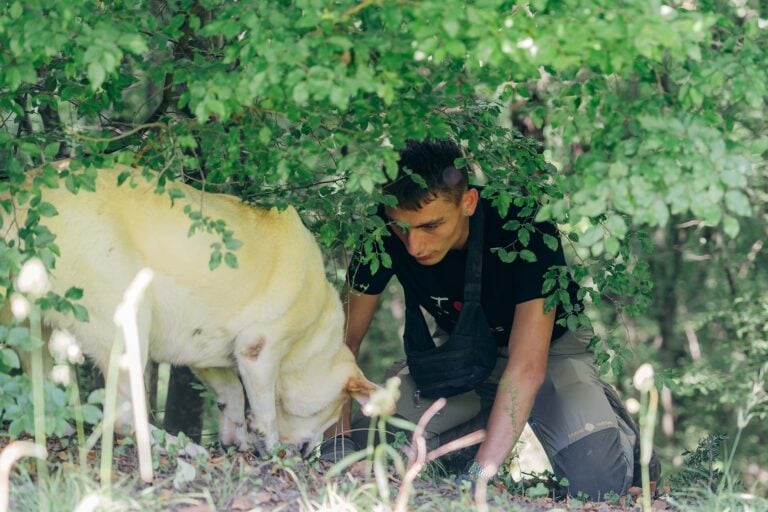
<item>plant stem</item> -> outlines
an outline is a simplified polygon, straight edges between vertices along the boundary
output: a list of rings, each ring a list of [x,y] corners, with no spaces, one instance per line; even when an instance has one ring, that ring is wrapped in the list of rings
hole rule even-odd
[[[736,451],[738,445],[744,428],[740,426],[737,431],[735,438],[728,457],[727,463],[723,470],[723,477],[719,486],[718,492],[722,492],[727,482],[729,486],[729,490],[733,486],[730,477],[730,471]]]
[[[77,368],[74,366],[70,366],[71,386],[70,388],[71,400],[75,413],[75,420],[78,443],[79,462],[82,474],[87,474],[87,452],[84,428],[84,422],[81,403]]]
[[[102,488],[108,490],[111,485],[111,478],[112,462],[117,395],[120,368],[119,367],[119,361],[123,351],[123,340],[121,332],[118,329],[111,351],[107,377],[106,382],[105,397],[103,413],[103,430],[101,450],[100,476]]]
[[[41,313],[38,305],[33,305],[29,314],[30,332],[34,346],[31,353],[32,394],[33,402],[34,426],[35,444],[44,450],[46,449],[46,427],[43,358],[43,344],[41,330]],[[39,502],[38,506],[41,511],[48,509],[47,497],[44,490],[47,479],[47,459],[36,458]]]
[[[653,443],[653,438],[656,420],[658,405],[658,390],[653,386],[648,392],[642,392],[641,401],[641,407],[642,413],[640,419],[640,454],[642,486],[642,507],[645,512],[652,512],[649,467],[650,461],[652,457]]]
[[[376,417],[371,417],[368,433],[367,443],[366,450],[366,459],[368,462],[368,477],[370,477],[370,471],[372,470],[373,464],[376,429],[374,428]]]

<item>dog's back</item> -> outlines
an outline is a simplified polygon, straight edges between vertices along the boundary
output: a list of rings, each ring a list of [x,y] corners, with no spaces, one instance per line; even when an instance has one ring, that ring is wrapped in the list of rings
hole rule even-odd
[[[93,320],[90,324],[79,324],[54,312],[47,314],[48,322],[74,330],[84,344],[111,331],[112,325],[98,325],[99,320],[109,320],[128,285],[141,267],[150,266],[157,277],[146,299],[151,305],[152,324],[150,357],[159,361],[188,365],[224,366],[232,363],[231,350],[221,350],[222,340],[231,339],[247,325],[263,320],[268,321],[285,314],[308,296],[322,294],[325,290],[321,257],[314,241],[292,208],[281,212],[248,207],[232,196],[202,193],[190,187],[178,184],[168,185],[184,192],[184,197],[175,200],[173,208],[168,194],[155,194],[154,185],[128,166],[99,171],[95,193],[83,190],[75,195],[63,187],[43,190],[43,200],[54,205],[60,214],[42,221],[56,236],[61,255],[51,276],[53,290],[61,294],[73,285],[84,289],[83,305],[87,307]],[[212,222],[223,220],[243,246],[234,251],[239,269],[222,264],[212,272],[209,268],[209,260],[217,243],[225,253],[221,238],[201,228],[188,237],[192,219],[183,211],[186,205]],[[102,363],[107,360],[103,341],[85,347],[86,351]],[[118,174],[130,171],[129,182],[117,187]],[[195,339],[201,340],[197,351],[188,349]],[[18,222],[24,222],[24,210],[18,210]],[[176,343],[184,343],[181,351]]]

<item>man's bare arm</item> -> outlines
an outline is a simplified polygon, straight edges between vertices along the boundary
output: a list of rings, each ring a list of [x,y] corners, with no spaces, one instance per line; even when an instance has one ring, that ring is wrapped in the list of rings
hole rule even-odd
[[[369,295],[361,293],[351,289],[347,285],[344,290],[343,297],[346,317],[345,326],[345,343],[357,357],[363,339],[369,327],[379,302],[380,295]]]
[[[476,456],[477,463],[482,467],[493,467],[496,471],[509,454],[517,441],[526,423],[539,389],[544,381],[546,373],[548,353],[555,315],[554,309],[545,315],[543,309],[544,299],[535,299],[517,305],[509,340],[509,359],[501,379],[487,427],[487,435]]]

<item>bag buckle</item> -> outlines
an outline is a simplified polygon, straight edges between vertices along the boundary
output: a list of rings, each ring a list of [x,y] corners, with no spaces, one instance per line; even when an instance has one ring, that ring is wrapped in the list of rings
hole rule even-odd
[[[420,400],[421,396],[421,392],[418,388],[413,394],[413,403],[415,408],[421,408],[421,402]]]

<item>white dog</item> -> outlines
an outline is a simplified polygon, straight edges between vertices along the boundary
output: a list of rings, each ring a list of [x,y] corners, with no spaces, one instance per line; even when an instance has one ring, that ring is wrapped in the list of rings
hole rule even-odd
[[[292,207],[282,212],[249,207],[233,196],[205,193],[178,183],[166,185],[184,194],[172,204],[168,194],[155,194],[153,185],[135,169],[121,166],[99,170],[95,193],[82,190],[76,195],[63,188],[42,190],[42,200],[55,206],[59,215],[40,221],[54,233],[61,255],[50,275],[53,291],[62,294],[73,285],[85,291],[80,303],[88,309],[91,321],[82,323],[49,309],[43,319],[50,328],[65,328],[71,332],[105,373],[115,330],[113,314],[127,286],[142,267],[154,269],[155,277],[140,306],[138,318],[144,365],[148,359],[190,367],[216,396],[221,410],[220,437],[223,444],[247,445],[243,386],[250,404],[252,429],[263,433],[268,450],[279,441],[313,448],[325,429],[335,422],[349,395],[362,402],[377,388],[362,375],[350,350],[343,343],[344,316],[338,294],[326,278],[320,249]],[[208,268],[213,244],[220,243],[222,237],[202,230],[188,237],[192,222],[184,207],[214,221],[223,220],[243,246],[234,251],[239,268],[233,269],[224,264],[212,271]],[[13,217],[6,215],[2,227],[6,240],[14,239],[26,216],[25,205],[18,205]],[[119,173],[131,173],[127,183],[117,187]],[[127,383],[121,383],[121,397],[129,398]],[[55,164],[58,171],[68,168],[68,161]],[[121,416],[124,424],[130,416],[130,409]]]

